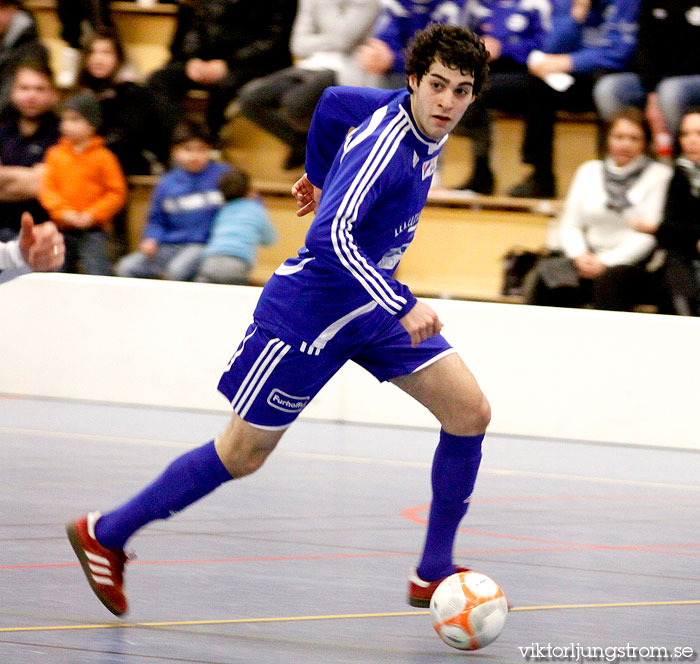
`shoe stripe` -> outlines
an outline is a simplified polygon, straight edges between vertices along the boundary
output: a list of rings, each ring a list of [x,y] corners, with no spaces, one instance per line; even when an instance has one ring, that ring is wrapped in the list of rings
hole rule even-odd
[[[92,572],[98,574],[106,575],[107,576],[111,576],[111,569],[108,567],[106,567],[89,563],[89,567]]]
[[[420,587],[424,588],[428,588],[433,582],[427,582],[420,578],[417,573],[415,569],[410,572],[409,581],[414,584]]]
[[[104,557],[90,552],[85,549],[85,553],[88,559],[92,562],[109,567],[110,563],[108,559]]]
[[[105,577],[97,576],[93,574],[93,579],[97,584],[104,585],[113,586],[115,585],[113,581],[109,578]]]

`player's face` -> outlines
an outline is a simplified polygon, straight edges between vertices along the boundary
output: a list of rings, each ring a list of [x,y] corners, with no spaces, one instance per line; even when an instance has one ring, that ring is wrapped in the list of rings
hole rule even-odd
[[[35,119],[47,112],[57,101],[57,94],[48,77],[43,74],[27,68],[21,68],[17,71],[12,85],[11,98],[13,105],[19,112],[21,117],[28,119]]]
[[[624,118],[617,119],[610,129],[607,139],[608,147],[608,153],[617,166],[625,166],[641,155],[644,151],[646,144],[644,132],[641,126],[636,123]]]
[[[96,39],[92,44],[87,58],[86,65],[88,72],[94,77],[100,79],[109,78],[115,71],[119,63],[115,45],[110,39]]]
[[[201,172],[208,164],[211,157],[211,147],[201,140],[193,139],[182,143],[175,147],[173,151],[173,156],[177,164],[186,171],[194,173]]]
[[[419,81],[415,75],[409,76],[409,83],[413,92],[411,96],[411,108],[415,121],[423,134],[434,141],[440,140],[453,129],[474,99],[473,90],[474,76],[448,67],[436,60],[431,65],[428,71]]]
[[[700,113],[690,113],[682,119],[679,139],[683,155],[687,158],[695,162],[700,161]]]

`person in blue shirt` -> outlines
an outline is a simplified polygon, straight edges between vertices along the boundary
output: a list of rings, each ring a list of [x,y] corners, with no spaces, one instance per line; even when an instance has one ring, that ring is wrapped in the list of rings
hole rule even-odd
[[[464,24],[482,38],[489,53],[489,87],[478,101],[473,104],[463,118],[457,131],[465,133],[471,140],[473,168],[471,176],[458,188],[481,194],[492,194],[495,187],[494,177],[489,162],[491,147],[491,124],[488,110],[494,108],[510,113],[523,114],[526,108],[525,99],[528,85],[527,58],[532,51],[541,48],[546,32],[550,29],[551,15],[551,0],[467,0],[464,15]]]
[[[199,267],[215,216],[225,200],[218,188],[219,178],[231,169],[229,165],[211,159],[212,144],[208,129],[200,123],[186,121],[179,124],[173,135],[172,155],[177,167],[161,177],[153,191],[149,205],[148,219],[138,251],[124,257],[116,264],[115,271],[118,276],[138,278],[162,278],[171,280],[188,281],[193,279]]]
[[[428,408],[442,425],[431,474],[433,497],[423,555],[409,577],[409,604],[426,607],[439,581],[458,570],[451,558],[455,534],[469,503],[481,459],[481,445],[490,417],[490,406],[471,372],[442,335],[439,315],[393,276],[402,255],[413,238],[442,145],[485,82],[488,69],[485,45],[471,31],[455,26],[433,25],[415,35],[406,60],[407,90],[397,91],[358,124],[354,107],[372,107],[385,92],[333,87],[325,92],[312,121],[312,136],[307,151],[308,178],[296,187],[300,204],[308,191],[321,191],[314,219],[298,255],[284,262],[262,290],[252,322],[219,382],[219,389],[231,401],[234,413],[226,430],[216,439],[179,457],[151,484],[126,503],[107,513],[91,512],[66,525],[68,537],[94,592],[110,611],[120,616],[129,608],[123,591],[124,547],[126,540],[149,522],[170,517],[224,483],[251,474],[263,464],[286,430],[320,389],[350,359],[381,381],[390,381]],[[319,155],[314,148],[321,136],[332,145]],[[326,111],[331,107],[330,124],[326,127]],[[331,162],[326,155],[333,150],[337,151]]]
[[[640,0],[552,0],[552,25],[540,50],[533,50],[528,57],[529,83],[527,98],[526,127],[522,150],[524,162],[534,167],[532,174],[509,191],[510,196],[532,198],[552,198],[556,196],[556,184],[553,172],[554,125],[558,108],[576,111],[594,110],[593,88],[596,81],[607,73],[624,70],[636,50],[637,22]]]
[[[210,283],[247,285],[250,271],[255,263],[257,245],[273,245],[277,235],[263,204],[251,190],[249,174],[237,169],[232,169],[220,177],[218,186],[226,203],[217,213],[209,241],[204,251],[204,258],[194,281]]]
[[[405,49],[416,33],[431,23],[441,23],[449,25],[459,25],[465,0],[394,0],[390,2],[383,2],[381,11],[376,21],[371,35],[356,51],[356,58],[363,70],[368,74],[378,77],[378,86],[390,88],[403,88],[405,67]]]

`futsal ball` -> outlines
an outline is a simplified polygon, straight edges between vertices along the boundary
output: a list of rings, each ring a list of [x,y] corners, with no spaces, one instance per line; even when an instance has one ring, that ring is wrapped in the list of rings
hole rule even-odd
[[[434,628],[442,640],[449,646],[462,650],[474,650],[482,648],[493,642],[502,631],[508,610],[507,600],[501,588],[489,576],[471,571],[454,573],[442,581],[433,594],[430,604],[430,612]]]

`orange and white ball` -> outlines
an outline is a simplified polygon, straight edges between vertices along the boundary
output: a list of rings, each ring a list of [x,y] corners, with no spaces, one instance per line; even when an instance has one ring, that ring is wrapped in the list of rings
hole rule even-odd
[[[502,631],[508,611],[507,599],[501,589],[489,576],[471,571],[455,573],[443,580],[433,594],[430,605],[430,611],[434,629],[447,645],[462,650],[475,650],[486,646],[494,641]]]

